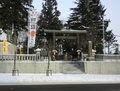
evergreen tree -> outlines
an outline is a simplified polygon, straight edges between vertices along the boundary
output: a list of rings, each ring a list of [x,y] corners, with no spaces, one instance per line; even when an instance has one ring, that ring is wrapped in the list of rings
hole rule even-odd
[[[100,0],[77,0],[74,2],[77,6],[75,8],[71,8],[71,11],[72,9],[73,13],[71,13],[67,22],[65,25],[67,28],[71,29],[75,29],[80,30],[85,29],[87,30],[87,34],[84,36],[85,35],[81,35],[82,37],[81,42],[81,46],[83,50],[83,51],[87,52],[87,47],[88,41],[92,41],[93,43],[93,47],[96,46],[97,52],[98,53],[103,53],[103,29],[103,25],[104,25],[104,31],[106,30],[109,24],[109,22],[107,21],[104,21],[105,9],[104,8],[101,3]],[[104,24],[103,24],[103,20],[104,22]],[[102,27],[102,30],[99,29],[101,29]]]
[[[115,43],[117,44],[114,43],[114,54],[120,54],[119,48],[119,44]]]
[[[105,43],[108,50],[108,54],[112,51],[110,49],[112,48],[109,48],[113,46],[116,41],[117,43],[117,40],[115,40],[116,36],[112,33],[112,30],[110,30],[106,32],[105,35],[106,35],[105,38]]]
[[[57,9],[57,1],[55,0],[44,0],[44,3],[42,3],[42,7],[43,9],[41,11],[40,18],[39,16],[38,26],[40,26],[40,28],[49,29],[54,30],[58,30],[62,29],[62,24],[60,20],[59,19],[60,13]]]
[[[38,23],[37,23],[39,27],[38,32],[37,30],[36,41],[36,47],[40,47],[41,38],[47,38],[47,40],[50,40],[52,37],[51,38],[52,34],[46,34],[45,36],[43,32],[42,34],[44,35],[41,35],[41,31],[39,31],[43,29],[54,30],[58,30],[62,29],[63,26],[61,21],[59,19],[60,13],[58,9],[57,10],[57,5],[58,5],[56,0],[43,0],[44,2],[42,4],[42,8],[44,9],[41,10],[41,14],[40,14]]]
[[[4,31],[5,33],[8,29],[11,30],[12,30],[12,24],[14,24],[14,29],[18,31],[28,28],[26,26],[29,24],[27,23],[28,17],[28,11],[27,13],[28,7],[32,7],[32,0],[0,0],[0,26]]]
[[[28,10],[30,7],[34,7],[32,5],[32,1],[34,0],[0,0],[0,26],[6,34],[8,29],[9,31],[10,29],[13,33],[12,38],[13,39],[12,43],[14,40],[14,44],[17,45],[17,41],[18,33],[19,33],[18,31],[26,30],[27,29],[28,21]],[[13,29],[14,29],[13,32],[12,29]]]

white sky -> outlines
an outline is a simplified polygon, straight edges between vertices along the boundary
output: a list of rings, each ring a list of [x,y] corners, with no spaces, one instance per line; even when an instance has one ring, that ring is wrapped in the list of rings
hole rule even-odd
[[[120,19],[119,21],[120,17],[120,13],[119,8],[120,10],[120,6],[119,3],[120,5],[120,0],[101,0],[102,5],[105,6],[106,10],[107,8],[105,15],[106,13],[105,19],[110,19],[111,21],[109,25],[108,30],[113,30],[113,33],[116,35],[120,35],[119,33],[120,33],[119,31],[120,27],[119,23],[120,25]],[[70,8],[73,8],[77,6],[73,3],[75,0],[63,0],[65,1],[61,0],[57,0],[58,4],[58,9],[61,13],[60,19],[63,20],[67,20],[67,17],[68,19],[70,12],[71,14]],[[44,0],[33,0],[33,4],[35,8],[35,10],[36,8],[38,12],[40,12],[42,8],[42,1]],[[120,45],[120,37],[116,37],[117,40],[119,40],[118,42]]]
[[[0,85],[18,85],[16,84],[20,85],[23,84],[21,85],[26,84],[68,84],[66,83],[71,84],[77,83],[80,84],[90,83],[88,84],[97,83],[120,83],[120,75],[98,75],[82,74],[52,74],[52,76],[46,76],[46,74],[21,74],[20,72],[19,76],[12,76],[12,72],[11,74],[2,74],[1,72],[0,77]]]

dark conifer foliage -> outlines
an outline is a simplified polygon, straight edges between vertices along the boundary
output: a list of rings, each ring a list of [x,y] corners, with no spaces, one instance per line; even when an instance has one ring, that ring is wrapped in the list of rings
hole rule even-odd
[[[116,44],[114,43],[118,41],[115,39],[117,37],[113,34],[112,30],[108,30],[105,34],[106,35],[105,39],[105,43],[108,50],[108,54],[112,53],[111,52],[111,48],[116,46],[113,46]]]
[[[96,47],[97,51],[97,53],[103,53],[103,26],[104,26],[104,30],[105,32],[109,24],[109,21],[105,21],[105,19],[104,18],[106,9],[104,7],[101,3],[100,0],[77,0],[74,2],[76,5],[76,7],[75,8],[71,8],[71,9],[73,12],[71,13],[67,22],[65,25],[66,28],[71,29],[75,29],[79,30],[86,29],[87,31],[87,32],[86,36],[82,35],[82,37],[81,42],[82,40],[81,46],[83,50],[87,52],[87,47],[88,41],[92,41],[93,43],[93,48]],[[104,24],[103,23],[104,20]]]
[[[5,30],[10,29],[11,31],[12,27],[12,23],[14,23],[14,28],[19,31],[23,29],[24,29],[28,28],[26,26],[29,24],[27,23],[28,17],[28,11],[27,13],[28,7],[32,7],[32,0],[0,0],[0,27],[2,27],[4,31]]]
[[[62,22],[59,20],[60,12],[57,8],[57,4],[58,5],[56,0],[43,0],[44,2],[42,4],[42,8],[38,23],[38,26],[41,28],[54,30],[58,30],[62,29]]]
[[[27,31],[28,21],[28,8],[29,10],[32,6],[33,9],[32,2],[34,0],[0,0],[0,29],[1,27],[6,34],[7,32],[7,30],[11,30],[13,32],[12,37],[12,43],[13,41],[16,46],[17,44],[17,40],[18,34],[19,32],[17,31]]]
[[[40,14],[39,19],[37,23],[39,28],[37,31],[36,40],[36,47],[39,48],[37,47],[41,48],[41,44],[42,40],[40,39],[46,38],[48,43],[51,39],[52,41],[52,34],[48,33],[50,34],[45,34],[44,31],[44,29],[51,30],[58,30],[58,31],[62,29],[63,27],[63,25],[60,19],[59,18],[60,14],[61,14],[59,10],[57,8],[57,4],[58,6],[57,0],[43,0],[41,13]]]

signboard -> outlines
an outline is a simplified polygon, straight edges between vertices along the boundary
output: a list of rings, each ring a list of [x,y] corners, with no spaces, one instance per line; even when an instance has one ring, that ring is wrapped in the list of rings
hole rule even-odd
[[[7,39],[4,39],[3,42],[3,53],[6,53],[7,49]]]
[[[36,34],[36,27],[37,17],[37,13],[34,9],[33,11],[29,11],[29,18],[28,16],[29,20],[28,22],[29,22],[28,28],[29,27],[28,40],[28,48],[33,47],[35,46],[35,42]]]

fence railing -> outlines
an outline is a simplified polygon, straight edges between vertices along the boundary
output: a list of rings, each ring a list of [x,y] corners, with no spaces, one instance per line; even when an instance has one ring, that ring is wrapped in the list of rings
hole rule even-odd
[[[120,55],[116,55],[106,54],[96,54],[95,57],[95,61],[120,61]]]
[[[30,60],[28,61],[40,60],[40,57],[36,56],[36,54],[16,54],[16,56],[13,54],[1,54],[0,57],[0,61],[10,61],[14,60],[14,57],[16,57],[16,60],[21,61],[25,61]]]
[[[0,54],[0,61],[13,61],[15,56],[16,58],[16,60],[19,61],[36,61],[34,60],[39,61],[40,60],[41,61],[46,60],[47,62],[48,58],[49,57],[40,56],[42,55],[30,54],[16,54],[16,56],[13,54]],[[101,54],[96,54],[95,57],[95,61],[120,61],[120,55],[115,55]]]

